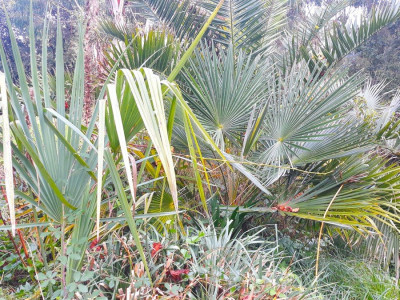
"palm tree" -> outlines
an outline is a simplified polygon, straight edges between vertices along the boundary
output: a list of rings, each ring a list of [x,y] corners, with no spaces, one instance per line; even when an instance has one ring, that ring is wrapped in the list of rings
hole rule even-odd
[[[199,121],[230,161],[234,171],[263,190],[254,192],[261,202],[255,211],[278,212],[285,215],[325,222],[344,228],[367,232],[372,229],[380,234],[380,226],[398,224],[398,168],[375,150],[382,146],[384,131],[397,146],[395,135],[399,129],[397,120],[385,114],[375,123],[368,122],[356,112],[359,107],[354,102],[367,79],[361,73],[348,77],[346,67],[340,64],[342,59],[382,29],[400,18],[400,5],[395,1],[382,2],[355,24],[344,24],[337,21],[337,15],[344,13],[349,1],[336,1],[323,10],[290,27],[286,16],[288,9],[287,1],[237,0],[226,0],[203,38],[202,43],[196,50],[177,79],[185,99]],[[174,36],[176,40],[165,47],[154,45],[142,61],[143,65],[156,65],[164,50],[175,45],[185,49],[200,26],[216,5],[218,1],[174,1],[141,0],[133,3],[132,7],[155,24],[148,34],[162,30]],[[182,115],[169,113],[176,117],[172,136],[182,136],[183,128]],[[204,154],[215,155],[199,135],[199,157]],[[222,195],[229,190],[229,179],[219,182],[222,187],[216,189]],[[179,137],[174,146],[184,152],[189,144]],[[228,167],[220,167],[223,178],[233,171]],[[106,31],[112,35],[128,36],[121,31]],[[117,58],[119,53],[112,49],[108,52]],[[392,105],[390,115],[399,108]],[[120,67],[130,67],[130,64],[120,63]],[[210,168],[215,168],[216,163],[209,163]],[[194,19],[193,11],[199,12]],[[239,190],[234,195],[242,194]]]
[[[347,27],[337,24],[334,17],[346,8],[347,1],[340,1],[292,29],[287,26],[287,2],[282,0],[229,0],[213,1],[143,0],[132,3],[134,9],[155,24],[148,32],[140,27],[129,33],[129,24],[103,23],[102,29],[124,43],[107,50],[109,73],[98,99],[107,96],[108,102],[98,101],[93,117],[87,128],[82,126],[83,90],[83,44],[80,45],[74,77],[69,112],[65,110],[64,77],[60,25],[57,48],[55,107],[49,90],[45,43],[42,60],[43,78],[37,76],[36,57],[32,49],[32,85],[34,89],[35,105],[31,101],[27,79],[22,67],[15,40],[13,47],[21,84],[19,90],[13,85],[2,46],[0,52],[16,122],[11,126],[15,139],[13,164],[34,195],[40,195],[40,201],[23,193],[17,194],[45,213],[51,219],[65,225],[69,213],[80,211],[85,213],[75,217],[73,239],[80,251],[80,259],[70,259],[71,271],[79,267],[84,250],[80,239],[89,237],[94,225],[92,218],[101,199],[93,191],[109,186],[118,200],[142,257],[145,262],[132,212],[150,195],[137,199],[136,189],[146,167],[150,178],[149,182],[166,194],[178,214],[179,198],[186,194],[202,203],[206,213],[208,200],[217,195],[231,205],[239,197],[257,199],[257,206],[247,210],[255,212],[274,213],[327,223],[342,230],[354,229],[361,233],[375,232],[385,234],[390,231],[379,229],[386,225],[397,232],[398,222],[399,168],[376,151],[386,139],[396,140],[399,122],[384,112],[377,122],[369,122],[356,111],[355,100],[366,79],[360,74],[348,77],[346,68],[339,63],[345,56],[375,33],[400,17],[400,7],[395,1],[383,2],[358,25]],[[129,142],[139,140],[144,128],[150,139],[144,152],[132,146],[130,152],[140,158],[142,166],[138,172],[135,162],[129,154]],[[102,174],[100,127],[96,130],[96,117],[100,110],[100,124],[105,123],[108,142],[104,154],[106,165]],[[27,124],[19,103],[19,95],[25,103],[31,125]],[[188,190],[193,181],[196,185],[198,197]],[[59,165],[53,163],[58,157],[66,157]],[[190,172],[185,171],[188,163],[192,166]],[[94,172],[100,167],[100,179]],[[126,190],[121,175],[129,186]],[[33,30],[30,39],[34,43]]]

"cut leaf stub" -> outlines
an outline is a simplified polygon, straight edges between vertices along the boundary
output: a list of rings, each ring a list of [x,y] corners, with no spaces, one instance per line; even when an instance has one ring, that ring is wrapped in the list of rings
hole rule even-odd
[[[295,213],[299,212],[300,209],[298,208],[293,208],[289,206],[285,205],[278,205],[274,207],[271,208],[274,210],[286,212],[291,212]]]

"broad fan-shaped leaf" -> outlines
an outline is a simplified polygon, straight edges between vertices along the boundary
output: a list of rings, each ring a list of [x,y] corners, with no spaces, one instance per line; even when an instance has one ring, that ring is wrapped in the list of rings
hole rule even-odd
[[[243,52],[239,52],[238,58],[234,56],[232,47],[229,48],[226,54],[220,53],[218,56],[214,47],[210,53],[204,46],[201,51],[195,51],[195,58],[190,61],[189,67],[185,69],[184,75],[186,84],[189,86],[191,93],[187,94],[187,99],[189,104],[203,125],[213,136],[216,141],[222,146],[226,138],[233,142],[244,133],[253,106],[260,103],[263,98],[264,84],[264,69],[259,67],[259,59],[252,59]]]
[[[71,116],[69,122],[79,129],[82,123],[84,70],[83,65],[83,34],[82,27],[79,27],[80,40],[70,96],[65,95],[64,66],[61,25],[59,19],[57,24],[56,59],[56,95],[51,95],[48,75],[47,60],[48,22],[43,25],[41,75],[37,63],[38,59],[35,50],[35,40],[33,22],[33,17],[31,13],[29,35],[30,41],[31,73],[28,77],[25,73],[16,39],[10,22],[7,18],[15,64],[18,72],[19,84],[18,88],[13,84],[3,45],[0,40],[0,57],[6,77],[7,85],[16,122],[12,126],[14,136],[16,140],[22,147],[13,146],[15,158],[14,167],[20,171],[23,179],[40,199],[36,205],[48,214],[50,218],[58,222],[63,221],[63,205],[73,209],[80,206],[82,199],[81,197],[85,192],[92,179],[96,161],[96,151],[82,146],[82,139],[76,132],[67,128],[65,124],[59,117],[54,125],[51,115],[44,108],[51,108],[51,104],[55,96],[57,114],[64,118],[66,117],[65,101],[69,100]],[[26,109],[27,117],[22,110],[21,99]],[[25,159],[25,151],[29,154],[32,160]],[[29,82],[32,86],[33,97],[30,92]],[[28,118],[30,123],[29,128],[27,122]],[[30,83],[27,78],[31,78]]]
[[[269,90],[270,98],[264,119],[263,134],[260,138],[261,145],[259,149],[258,161],[269,164],[275,161],[290,163],[297,157],[297,150],[311,151],[307,147],[312,143],[326,142],[325,137],[331,137],[331,141],[335,143],[337,152],[349,146],[339,139],[334,139],[335,134],[340,134],[344,127],[340,120],[343,116],[343,105],[355,96],[362,79],[358,75],[348,78],[343,70],[333,71],[325,74],[322,70],[309,73],[303,64],[288,74],[280,76],[277,80],[271,80]],[[315,77],[322,78],[316,82]],[[335,127],[336,131],[328,130]],[[349,131],[349,135],[354,134]]]

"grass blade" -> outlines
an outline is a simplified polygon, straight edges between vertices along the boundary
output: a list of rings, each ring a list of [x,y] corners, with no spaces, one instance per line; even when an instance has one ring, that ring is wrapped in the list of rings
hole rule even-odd
[[[101,198],[102,186],[103,163],[104,155],[104,148],[105,126],[105,104],[106,100],[99,100],[99,122],[98,145],[98,157],[97,178],[99,179],[97,185],[97,192],[96,215],[96,224],[97,240],[99,240],[99,236],[100,232],[99,233],[100,217]]]

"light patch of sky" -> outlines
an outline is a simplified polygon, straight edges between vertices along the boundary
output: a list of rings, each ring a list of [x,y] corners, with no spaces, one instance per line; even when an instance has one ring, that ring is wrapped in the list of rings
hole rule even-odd
[[[353,25],[354,24],[360,25],[360,20],[361,22],[362,17],[366,16],[367,12],[367,9],[363,7],[358,7],[350,6],[345,9],[345,13],[348,17],[346,24],[346,26]]]
[[[348,6],[344,11],[339,13],[337,16],[338,17],[344,14],[348,16],[346,24],[347,27],[353,25],[359,25],[361,20],[367,13],[367,9],[364,7],[360,7]],[[327,4],[323,2],[320,6],[314,3],[308,3],[305,7],[305,12],[307,16],[317,15],[322,13],[326,8]],[[381,2],[386,3],[392,4],[394,9],[400,9],[400,0],[381,0]]]

